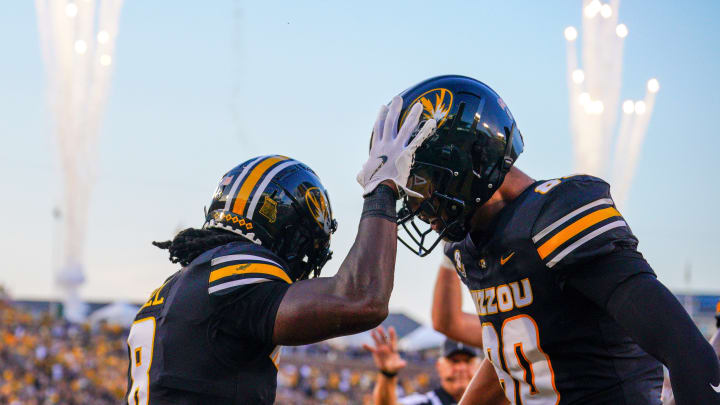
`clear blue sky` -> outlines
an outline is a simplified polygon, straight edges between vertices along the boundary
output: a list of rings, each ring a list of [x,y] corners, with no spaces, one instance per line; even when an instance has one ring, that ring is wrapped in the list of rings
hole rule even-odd
[[[336,254],[324,273],[333,275],[354,238],[362,202],[354,176],[366,158],[368,138],[378,106],[405,88],[431,75],[457,73],[476,77],[497,89],[512,110],[527,143],[518,166],[537,179],[559,177],[573,171],[565,83],[564,26],[580,24],[581,2],[500,1],[396,2],[247,2],[127,1],[121,15],[112,89],[99,146],[99,173],[90,208],[86,262],[88,281],[82,295],[92,299],[143,299],[175,269],[150,241],[168,239],[179,226],[201,226],[204,211],[221,173],[252,156],[267,153],[287,154],[313,166],[328,187],[340,228],[332,244]],[[712,1],[623,2],[619,19],[629,27],[624,56],[622,98],[641,98],[647,78],[658,77],[661,87],[625,215],[641,242],[639,246],[666,285],[684,289],[683,268],[691,262],[693,271],[692,290],[720,291],[720,219],[715,206],[720,199],[717,119],[720,108],[720,33],[714,19],[720,12],[720,3]],[[0,16],[0,91],[0,183],[3,192],[0,201],[0,243],[3,260],[0,279],[17,297],[52,297],[53,206],[60,200],[60,175],[48,106],[32,1],[6,3]],[[429,304],[439,255],[422,260],[400,249],[392,309],[406,311],[420,319],[429,320]]]

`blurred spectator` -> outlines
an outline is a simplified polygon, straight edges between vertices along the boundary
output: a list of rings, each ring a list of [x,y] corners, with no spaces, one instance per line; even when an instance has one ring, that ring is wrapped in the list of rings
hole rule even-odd
[[[376,405],[394,405],[398,404],[415,405],[453,405],[457,404],[465,391],[479,365],[476,349],[449,339],[444,342],[442,355],[436,361],[436,370],[440,380],[440,386],[428,392],[409,395],[398,399],[398,373],[407,366],[407,362],[401,357],[397,349],[397,338],[394,328],[390,327],[387,334],[382,326],[372,331],[372,336],[375,343],[374,347],[365,344],[365,349],[372,353],[375,364],[378,369],[377,380],[373,396]]]
[[[290,405],[330,404],[339,405],[373,405],[372,392],[376,368],[370,355],[364,350],[355,348],[335,349],[328,345],[323,343],[306,346],[284,348],[278,376],[277,404]],[[426,391],[433,381],[431,377],[433,364],[420,353],[415,353],[413,357],[418,359],[418,363],[409,368],[400,384],[405,392]]]

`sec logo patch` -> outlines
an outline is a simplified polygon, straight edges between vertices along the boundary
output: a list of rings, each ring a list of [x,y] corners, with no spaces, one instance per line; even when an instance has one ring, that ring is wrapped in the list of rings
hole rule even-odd
[[[454,250],[454,256],[455,264],[457,271],[465,278],[467,278],[466,272],[464,266],[462,262],[461,254],[459,249]]]

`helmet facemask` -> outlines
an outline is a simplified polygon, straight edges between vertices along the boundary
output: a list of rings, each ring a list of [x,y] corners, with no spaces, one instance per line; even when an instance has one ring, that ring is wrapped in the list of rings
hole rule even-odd
[[[421,161],[414,162],[408,182],[408,188],[421,194],[423,198],[405,196],[401,208],[398,213],[398,225],[403,227],[409,240],[405,240],[399,235],[398,240],[420,257],[426,256],[443,240],[450,242],[458,242],[463,240],[471,229],[470,222],[477,209],[489,200],[502,183],[512,164],[523,147],[522,138],[514,123],[513,127],[505,130],[507,141],[501,158],[490,161],[485,160],[483,145],[475,145],[471,154],[472,167],[465,170],[454,170],[447,167]],[[431,226],[430,221],[438,222],[438,237],[426,248],[425,241],[433,229],[425,225],[417,225],[415,218]],[[445,147],[442,151],[454,149]]]
[[[420,194],[423,198],[404,197],[398,215],[398,225],[407,235],[398,235],[400,242],[421,257],[429,254],[441,241],[457,242],[463,240],[471,230],[471,222],[479,207],[486,203],[501,185],[506,175],[523,149],[523,140],[514,120],[502,99],[491,89],[479,81],[467,77],[450,75],[429,79],[401,93],[404,100],[412,100],[405,108],[409,110],[415,102],[421,102],[424,107],[423,118],[430,118],[437,111],[444,111],[444,117],[435,131],[416,151],[408,182],[408,188]],[[433,226],[438,234],[437,238],[430,238]]]
[[[281,233],[282,237],[277,241],[276,245],[272,250],[287,262],[291,273],[294,280],[303,280],[311,277],[318,277],[323,267],[332,257],[330,246],[331,234],[337,230],[337,222],[334,218],[330,220],[329,230],[322,229],[302,205],[293,195],[285,191],[293,202],[292,206],[296,212],[298,217],[297,223],[288,227]]]
[[[469,207],[465,201],[454,197],[448,192],[451,184],[458,174],[449,168],[423,162],[415,162],[411,174],[408,185],[410,189],[421,194],[423,198],[404,196],[401,208],[398,213],[398,224],[406,232],[408,240],[398,235],[399,241],[419,256],[423,257],[427,255],[438,245],[441,240],[452,241],[462,240],[466,236],[465,212]],[[425,239],[433,232],[430,221],[432,219],[438,227],[437,236],[426,248]],[[419,224],[416,219],[423,223]]]
[[[321,271],[324,266],[332,257],[332,252],[329,248],[330,242],[330,237],[323,238],[313,237],[307,233],[305,228],[299,227],[294,229],[288,229],[277,249],[277,254],[284,259],[287,263],[293,279],[297,281],[319,276]]]

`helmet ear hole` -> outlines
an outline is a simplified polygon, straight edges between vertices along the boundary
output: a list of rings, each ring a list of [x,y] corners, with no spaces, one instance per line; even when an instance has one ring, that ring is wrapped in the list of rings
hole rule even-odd
[[[481,177],[485,176],[485,172],[492,163],[491,158],[493,157],[489,156],[487,145],[489,143],[487,138],[481,136],[473,145],[471,156],[473,169],[474,172]]]

